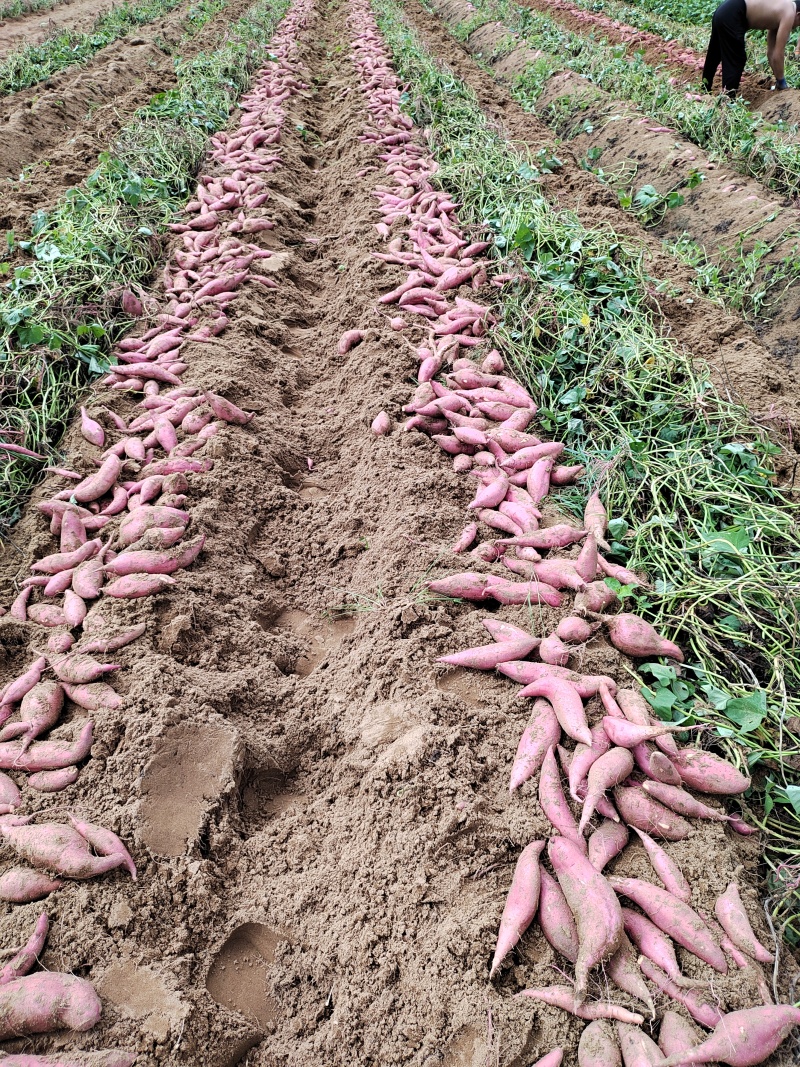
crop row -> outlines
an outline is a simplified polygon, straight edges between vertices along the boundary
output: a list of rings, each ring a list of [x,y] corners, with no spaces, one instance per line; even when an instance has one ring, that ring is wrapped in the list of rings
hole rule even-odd
[[[18,517],[20,503],[57,445],[77,396],[92,376],[105,371],[113,341],[131,322],[120,302],[121,290],[144,283],[160,259],[160,236],[186,201],[209,136],[224,125],[286,7],[285,1],[261,0],[233,25],[219,49],[176,63],[177,87],[158,95],[138,111],[83,185],[70,190],[52,211],[34,214],[32,239],[20,243],[28,261],[14,268],[0,295],[0,344],[6,360],[0,433],[7,453],[0,460],[0,523],[7,526]],[[9,455],[8,445],[24,447],[35,456]]]
[[[512,81],[512,89],[516,98],[532,110],[552,72],[562,69],[572,70],[614,95],[615,99],[630,100],[647,114],[670,126],[717,157],[784,193],[795,195],[800,186],[800,143],[791,136],[775,129],[741,100],[732,103],[677,87],[667,70],[649,65],[639,53],[630,58],[623,49],[568,31],[558,20],[508,0],[477,0],[475,18],[461,27],[461,36],[467,35],[485,22],[498,20],[535,50],[544,53]]]
[[[214,138],[209,167],[217,174],[203,176],[181,222],[171,225],[183,243],[164,268],[169,290],[155,326],[123,341],[115,354],[120,360],[103,385],[145,395],[127,423],[110,407],[97,410],[106,427],[82,409],[81,432],[98,466],[84,475],[58,470],[69,487],[39,504],[58,549],[36,559],[8,613],[12,620],[45,628],[49,635],[44,653],[4,687],[0,700],[0,766],[26,777],[26,789],[57,793],[75,783],[93,742],[94,724],[90,718],[73,742],[41,737],[58,723],[66,698],[93,715],[121,707],[122,698],[105,680],[120,668],[101,659],[143,637],[147,624],[114,626],[103,612],[102,601],[139,599],[175,586],[173,574],[194,563],[205,543],[204,534],[183,539],[192,517],[184,508],[189,479],[210,471],[214,461],[191,458],[229,424],[243,426],[253,418],[220,396],[180,380],[189,368],[184,342],[222,333],[228,323],[225,311],[248,281],[277,286],[256,269],[271,253],[253,243],[253,236],[273,225],[262,213],[270,194],[264,177],[280,165],[280,144],[286,101],[306,86],[297,74],[297,36],[309,16],[310,2],[296,3],[269,44],[271,56],[242,100],[239,127]],[[121,866],[137,878],[136,864],[120,838],[107,828],[76,819],[30,823],[16,814],[0,819],[0,836],[26,865],[14,868],[0,877],[0,899],[16,904],[42,900],[67,881],[91,879]],[[29,973],[48,935],[48,916],[43,912],[29,943],[0,978],[0,1039],[67,1028],[84,1032],[96,1024],[103,1008],[91,983],[64,972]],[[23,808],[27,798],[12,777],[0,772],[0,793],[7,813]],[[137,1057],[128,1051],[107,1050],[97,1061],[112,1067],[129,1067]],[[135,294],[125,289],[121,299],[126,311],[138,319],[144,310]],[[261,29],[278,19],[278,8],[259,11]]]
[[[666,934],[721,974],[729,971],[724,952],[701,916],[688,905],[693,891],[669,853],[644,832],[675,842],[692,832],[683,816],[725,819],[679,786],[725,794],[742,793],[751,779],[711,753],[678,748],[670,735],[686,726],[653,724],[651,709],[636,690],[617,688],[611,678],[566,671],[571,654],[602,622],[615,648],[639,660],[658,655],[682,664],[683,652],[633,613],[602,614],[643,585],[640,579],[597,553],[612,529],[597,490],[588,497],[580,524],[539,527],[539,505],[555,488],[576,482],[579,496],[591,464],[556,468],[564,444],[534,436],[555,428],[527,391],[507,375],[499,350],[485,351],[496,337],[508,353],[506,286],[537,287],[535,265],[558,257],[553,226],[573,220],[558,214],[542,237],[550,254],[526,256],[528,276],[518,276],[519,257],[490,264],[485,241],[470,241],[463,227],[489,226],[502,243],[508,212],[519,204],[520,185],[500,193],[516,174],[532,185],[531,160],[522,158],[488,124],[463,86],[419,45],[392,0],[374,0],[380,37],[366,2],[351,0],[355,60],[372,121],[361,139],[376,145],[388,182],[373,189],[382,215],[376,228],[389,244],[377,257],[404,270],[406,278],[379,303],[399,306],[390,326],[399,332],[422,320],[431,333],[417,352],[421,367],[406,429],[426,432],[454,462],[454,470],[476,477],[478,488],[470,507],[489,536],[472,555],[486,567],[502,565],[529,580],[519,583],[485,568],[427,582],[431,593],[469,600],[529,605],[533,621],[538,603],[557,607],[575,590],[573,612],[543,639],[495,617],[483,621],[494,643],[440,657],[446,665],[495,669],[526,685],[520,696],[537,699],[511,771],[511,791],[538,777],[538,805],[555,832],[547,848],[555,879],[539,864],[546,841],[533,841],[522,849],[501,921],[490,979],[536,917],[551,948],[575,965],[575,984],[524,990],[522,994],[586,1020],[618,1020],[617,1034],[595,1021],[582,1035],[577,1057],[580,1064],[620,1064],[619,1039],[625,1064],[648,1062],[676,1064],[698,1037],[685,1029],[670,1042],[666,1034],[678,1017],[667,1012],[660,1049],[639,1030],[644,1015],[588,994],[592,969],[604,963],[611,982],[655,1010],[643,974],[715,1034],[692,1054],[694,1063],[714,1058],[733,1064],[764,1061],[800,1020],[800,1011],[788,1005],[773,1009],[768,990],[764,1006],[726,1015],[715,998],[687,989]],[[721,942],[743,972],[754,970],[746,956],[769,964],[774,957],[757,942],[733,882],[717,901],[714,914],[731,940]],[[602,870],[628,843],[628,825],[637,830],[665,891],[642,879],[602,876]],[[565,797],[555,754],[563,733],[578,744],[572,752],[558,749],[573,799],[584,804],[578,824]],[[476,175],[492,175],[496,183],[476,219],[473,182]],[[491,308],[461,295],[467,285],[480,291],[489,280],[501,290]],[[599,693],[606,714],[590,731],[582,701]],[[636,748],[644,783],[614,790],[615,809],[605,790],[630,778]],[[428,134],[432,159],[417,141],[403,102]],[[466,552],[478,534],[478,523],[470,523],[453,550]],[[559,1067],[565,1050],[559,1046],[538,1062],[538,1067]],[[599,803],[604,819],[586,844],[583,835]],[[372,423],[375,434],[390,433],[391,421],[384,411]],[[621,909],[615,894],[630,897],[645,915]],[[584,545],[575,559],[554,555],[577,541]],[[548,211],[542,205],[529,229],[542,232]],[[361,342],[360,331],[347,331],[339,351]],[[467,161],[466,145],[473,170],[459,182],[451,183]],[[573,225],[568,235],[572,256],[581,242]],[[396,76],[387,62],[384,39],[398,68]],[[737,816],[729,824],[740,833],[750,832]],[[604,551],[620,555],[625,550],[614,540]],[[662,746],[661,754],[644,748],[652,739]],[[628,934],[643,954],[637,962]],[[483,155],[491,137],[494,155]],[[665,674],[675,668],[650,664]],[[542,383],[529,374],[531,389]]]
[[[791,508],[775,485],[770,461],[775,447],[750,425],[746,411],[718,396],[707,374],[665,340],[650,307],[640,249],[607,231],[587,229],[569,212],[556,210],[541,194],[536,173],[558,166],[545,152],[536,160],[510,149],[484,117],[468,89],[422,53],[417,43],[399,30],[389,37],[401,77],[414,84],[413,113],[419,124],[430,129],[438,166],[437,179],[462,205],[462,219],[477,224],[489,219],[496,249],[524,270],[525,283],[505,291],[499,323],[490,333],[537,399],[541,426],[565,441],[573,462],[581,462],[604,492],[611,519],[613,558],[654,578],[651,591],[622,587],[619,593],[691,653],[682,674],[656,664],[645,667],[652,704],[666,720],[710,723],[718,738],[735,738],[747,750],[750,765],[764,764],[768,839],[773,869],[797,855],[794,842],[800,822],[794,778],[784,779],[786,757],[800,753],[800,738],[786,729],[788,717],[797,713],[798,664],[793,654],[795,578],[800,545]],[[582,513],[582,493],[564,488],[559,503],[576,514]]]

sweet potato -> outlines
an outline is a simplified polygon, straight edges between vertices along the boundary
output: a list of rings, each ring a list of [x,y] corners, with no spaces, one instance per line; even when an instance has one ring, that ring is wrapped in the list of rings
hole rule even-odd
[[[574,917],[578,931],[579,951],[575,966],[574,1003],[580,1003],[585,999],[590,970],[604,962],[618,950],[623,932],[623,923],[620,905],[610,884],[589,862],[577,845],[565,838],[551,838],[548,847],[548,856]]]
[[[597,545],[605,551],[609,550],[605,537],[607,526],[607,513],[597,491],[588,498],[584,513],[584,525],[587,531],[594,534]]]
[[[64,692],[60,684],[52,681],[42,681],[35,686],[23,697],[20,708],[20,717],[18,721],[6,724],[0,732],[0,742],[24,736],[28,744],[37,737],[55,725],[63,708]]]
[[[118,578],[103,587],[102,594],[118,599],[134,599],[152,595],[166,591],[176,583],[175,579],[166,574],[134,573]]]
[[[428,582],[427,586],[430,591],[441,596],[471,600],[482,600],[491,595],[488,586],[488,575],[472,572],[464,572]]]
[[[581,791],[581,787],[587,778],[590,769],[597,759],[608,751],[610,747],[610,742],[601,724],[591,728],[592,745],[588,746],[581,743],[576,745],[568,772],[570,794],[576,802],[582,802],[585,796],[585,790]]]
[[[632,748],[651,740],[655,740],[663,734],[682,732],[688,728],[683,726],[660,724],[656,726],[641,726],[626,719],[620,719],[613,716],[606,716],[603,720],[603,726],[612,742],[621,747]]]
[[[78,550],[87,540],[87,535],[83,522],[75,512],[69,511],[64,513],[61,525],[60,538],[60,553],[68,553]]]
[[[51,662],[51,667],[59,679],[69,683],[78,685],[98,680],[102,675],[120,669],[118,664],[103,664],[89,656],[79,652],[72,652],[61,658],[54,658]]]
[[[690,1022],[684,1016],[669,1010],[663,1013],[661,1024],[659,1031],[658,1044],[663,1055],[668,1057],[676,1053],[687,1051],[700,1043],[701,1037]]]
[[[751,779],[743,774],[729,762],[708,751],[697,749],[685,748],[673,757],[673,761],[684,783],[690,787],[702,792],[721,795],[731,795],[743,792],[750,787]]]
[[[574,989],[565,985],[555,985],[543,988],[523,990],[518,996],[527,996],[563,1010],[581,1019],[589,1020],[610,1019],[641,1026],[645,1018],[637,1013],[632,1012],[618,1005],[603,1001],[585,1001],[577,1004]]]
[[[85,407],[80,407],[81,421],[81,433],[85,440],[101,448],[105,441],[105,434],[101,425],[90,417],[87,412]]]
[[[39,916],[35,925],[33,933],[27,942],[0,971],[0,985],[4,985],[30,972],[35,965],[45,943],[49,929],[49,921],[46,911]]]
[[[43,656],[37,659],[22,675],[12,681],[5,687],[0,695],[0,705],[9,705],[19,701],[40,681],[42,672],[47,667],[47,659]]]
[[[512,642],[539,641],[531,636],[527,631],[522,628],[495,618],[490,617],[481,620],[483,626],[488,631],[495,641],[504,643]]]
[[[595,581],[587,584],[574,598],[574,611],[579,612],[601,613],[618,599],[617,594],[603,581]]]
[[[546,754],[541,767],[538,790],[539,804],[545,816],[558,833],[574,843],[582,853],[586,854],[586,845],[578,830],[577,824],[564,795],[553,747],[551,747]]]
[[[546,559],[532,565],[539,580],[557,589],[568,589],[574,591],[582,590],[586,583],[577,570],[573,561],[564,559]]]
[[[624,1067],[651,1067],[661,1056],[661,1051],[656,1044],[641,1028],[625,1023],[617,1022],[617,1030]]]
[[[508,478],[499,471],[498,475],[478,490],[473,500],[469,503],[468,507],[476,509],[489,509],[494,508],[505,499],[509,487]]]
[[[642,743],[635,746],[632,750],[637,767],[648,777],[655,781],[674,786],[679,786],[683,783],[676,769],[670,760],[664,753],[657,750],[647,743]]]
[[[774,963],[774,956],[758,940],[753,930],[743,904],[736,883],[731,882],[724,893],[715,902],[715,914],[721,926],[735,946],[758,962],[769,964]]]
[[[118,536],[120,544],[124,546],[132,544],[141,538],[146,529],[154,526],[169,528],[183,528],[187,526],[190,518],[188,511],[156,505],[148,508],[139,508],[124,517],[121,521]]]
[[[563,1059],[563,1051],[560,1047],[553,1050],[535,1063],[531,1067],[560,1067]]]
[[[21,803],[21,797],[20,792],[15,782],[7,775],[0,772],[0,814],[5,814],[14,811]]]
[[[583,1031],[579,1041],[577,1055],[578,1067],[623,1067],[620,1050],[611,1026],[607,1021],[601,1020],[592,1021]]]
[[[35,562],[31,567],[32,571],[55,575],[60,572],[72,569],[98,553],[102,546],[100,539],[88,541],[72,552],[64,553],[55,553]]]
[[[692,826],[671,810],[655,801],[637,785],[628,787],[617,787],[614,792],[614,798],[617,809],[625,822],[630,826],[636,827],[658,838],[673,841],[683,840],[694,832]]]
[[[103,637],[99,636],[81,643],[80,651],[87,654],[96,653],[106,654],[120,649],[136,640],[146,632],[146,623],[141,623],[112,635]]]
[[[528,638],[523,641],[496,642],[483,646],[479,646],[459,652],[437,658],[437,662],[445,663],[450,665],[485,670],[493,670],[498,664],[508,660],[516,660],[529,654],[539,643],[539,638]]]
[[[568,646],[564,644],[561,640],[555,633],[552,633],[543,639],[539,645],[539,655],[542,662],[552,665],[565,666],[568,664],[571,652]]]
[[[561,619],[554,633],[566,644],[583,644],[589,640],[597,626],[590,624],[585,620],[576,616],[571,616]]]
[[[74,685],[63,682],[62,687],[67,696],[72,702],[89,711],[106,710],[115,710],[122,706],[123,700],[107,683],[98,682],[78,685]]]
[[[634,762],[631,753],[625,748],[613,747],[599,757],[592,765],[588,773],[588,788],[579,825],[578,832],[582,835],[588,822],[592,817],[598,802],[607,791],[626,779],[633,770]]]
[[[586,584],[594,581],[597,575],[598,565],[598,561],[597,542],[594,533],[588,533],[578,556],[575,561],[575,569]]]
[[[628,829],[623,823],[605,819],[598,828],[591,835],[588,840],[588,855],[591,863],[597,871],[602,871],[609,861],[621,852],[627,843],[628,839]]]
[[[551,703],[557,718],[564,732],[578,742],[591,746],[592,740],[581,698],[569,681],[552,675],[545,675],[530,683],[521,690],[519,696],[524,697],[543,697]]]
[[[39,771],[29,776],[27,783],[29,787],[41,792],[60,792],[77,781],[79,774],[79,769],[73,765],[59,770],[45,771]]]
[[[67,620],[63,610],[56,605],[43,603],[31,605],[28,609],[28,616],[29,620],[39,625],[49,627],[57,627],[67,625]]]
[[[687,1051],[681,1051],[657,1062],[653,1067],[677,1067],[681,1064],[709,1063],[715,1061],[734,1067],[755,1067],[770,1056],[800,1022],[800,1009],[789,1005],[778,1005],[749,1008],[724,1015],[709,1038]]]
[[[73,487],[70,493],[70,498],[81,504],[95,501],[106,494],[118,480],[121,472],[122,466],[121,460],[116,455],[112,454],[107,456],[98,470]]]
[[[555,548],[562,548],[581,540],[586,536],[586,531],[564,524],[558,524],[553,526],[510,538],[504,539],[504,543],[524,547],[531,547],[542,550],[547,550]]]
[[[73,826],[98,854],[105,857],[119,857],[122,865],[130,874],[133,880],[137,881],[137,871],[133,859],[121,839],[113,832],[105,828],[74,817],[70,814],[68,817]]]
[[[531,718],[520,739],[510,774],[509,792],[512,792],[535,774],[540,768],[549,749],[558,742],[562,730],[550,703],[544,700],[535,700]]]
[[[99,1020],[102,1009],[100,1001],[90,983],[74,975],[46,971],[27,975],[0,987],[0,1039],[4,1040],[32,1034],[52,1032],[61,1029],[84,1031],[93,1027]]]
[[[559,592],[547,584],[537,581],[517,583],[489,575],[488,580],[489,591],[488,595],[505,605],[516,605],[545,603],[552,607],[560,606],[562,597]]]
[[[608,881],[615,891],[634,901],[659,929],[668,934],[679,944],[721,973],[727,974],[727,965],[724,955],[703,920],[691,907],[668,892],[650,883],[637,879],[611,876]]]
[[[687,904],[691,898],[691,888],[677,865],[672,859],[652,838],[637,827],[632,827],[640,839],[649,857],[654,870],[667,890],[673,895]]]
[[[540,884],[540,871],[539,858],[545,846],[545,841],[534,841],[525,847],[520,855],[516,864],[509,892],[501,918],[496,946],[490,969],[490,979],[495,974],[504,959],[517,943],[532,921],[538,908]]]
[[[639,966],[635,952],[631,943],[623,932],[618,949],[605,964],[605,970],[609,978],[618,988],[646,1004],[653,1019],[655,1018],[655,1010],[653,1001]]]
[[[723,822],[727,821],[727,815],[723,812],[703,804],[682,788],[656,781],[645,781],[642,785],[643,790],[673,811],[691,818],[704,819]]]
[[[89,722],[83,726],[77,739],[71,742],[50,740],[35,742],[26,750],[24,743],[16,742],[0,743],[0,768],[31,772],[43,770],[57,770],[81,762],[89,754],[93,736],[93,723]]]
[[[10,619],[21,622],[27,621],[27,607],[32,591],[32,584],[22,588],[13,601],[8,612]]]
[[[538,919],[540,927],[545,938],[554,950],[572,963],[577,959],[579,950],[578,933],[574,918],[559,883],[551,876],[545,867],[540,866],[540,890]]]
[[[718,1005],[710,1003],[705,995],[694,988],[681,988],[656,967],[649,959],[642,958],[640,964],[642,971],[659,989],[663,993],[682,1005],[695,1020],[710,1029],[717,1025],[722,1016],[722,1012]]]
[[[90,854],[88,840],[75,829],[62,824],[50,823],[31,825],[15,816],[1,816],[0,821],[0,833],[17,853],[34,867],[47,870],[52,870],[69,878],[83,880],[91,878],[128,863],[130,858],[125,850],[97,856]]]
[[[197,557],[205,544],[206,536],[202,534],[163,551],[137,551],[131,548],[121,553],[104,566],[106,573],[119,577],[143,573],[151,575],[171,574],[190,565]]]
[[[390,433],[392,428],[392,423],[390,418],[386,412],[382,410],[375,417],[372,421],[370,428],[372,433],[377,436],[384,436]]]
[[[619,689],[616,694],[616,700],[624,715],[629,721],[642,726],[652,726],[660,724],[652,717],[650,706],[639,691],[628,689]],[[656,745],[666,754],[670,757],[678,753],[678,747],[674,739],[668,732],[655,738]]]
[[[641,954],[654,963],[672,979],[678,986],[685,987],[695,984],[681,974],[676,955],[671,940],[647,917],[624,906],[622,910],[625,933],[633,942]]]
[[[478,530],[477,524],[473,522],[468,524],[463,530],[458,539],[452,547],[452,552],[456,554],[462,553],[468,550],[475,540],[477,536]]]
[[[617,649],[630,656],[638,658],[644,658],[652,656],[662,656],[674,659],[681,663],[684,661],[683,653],[678,646],[659,635],[652,625],[633,613],[623,613],[611,616],[603,616],[608,629],[610,641]]]
[[[0,900],[4,900],[10,903],[30,903],[44,898],[64,884],[62,881],[53,879],[41,872],[25,867],[15,867],[5,871],[0,878]]]

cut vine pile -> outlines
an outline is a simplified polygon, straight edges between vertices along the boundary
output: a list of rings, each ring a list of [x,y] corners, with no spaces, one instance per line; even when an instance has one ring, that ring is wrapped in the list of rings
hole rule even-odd
[[[63,5],[58,33],[5,56],[2,64],[28,170],[9,183],[0,306],[4,369],[0,429],[0,1065],[22,1067],[332,1064],[468,1067],[664,1067],[687,1063],[789,1065],[795,1056],[800,905],[800,663],[797,656],[800,543],[795,495],[800,396],[793,369],[798,134],[740,103],[726,112],[690,80],[704,5],[542,2],[377,0],[150,0],[70,25]],[[80,159],[35,126],[39,88],[52,116],[51,72],[84,103],[132,55],[113,120],[66,107],[64,128],[83,145]],[[739,192],[737,266],[709,220],[726,192],[716,173],[726,143]],[[648,64],[663,38],[670,67],[654,69],[658,109],[631,75],[613,80],[622,49],[646,42]],[[634,131],[649,123],[643,197],[624,168]],[[609,44],[574,28],[585,23],[617,34]],[[684,97],[674,137],[664,115]]]

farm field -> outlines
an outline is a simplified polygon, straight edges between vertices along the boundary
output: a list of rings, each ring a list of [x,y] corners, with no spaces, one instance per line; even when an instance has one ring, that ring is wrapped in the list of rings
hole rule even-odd
[[[696,1062],[785,1066],[796,1060],[800,931],[800,690],[797,502],[800,280],[800,92],[770,93],[761,42],[752,43],[744,97],[733,104],[699,92],[697,65],[712,8],[705,0],[524,0],[144,0],[106,7],[73,2],[0,11],[0,172],[4,242],[0,255],[0,968],[0,1063],[15,1067],[217,1067],[378,1063],[430,1067],[639,1067]]]

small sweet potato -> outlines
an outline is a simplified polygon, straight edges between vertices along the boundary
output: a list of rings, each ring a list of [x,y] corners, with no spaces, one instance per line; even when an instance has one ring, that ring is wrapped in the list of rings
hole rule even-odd
[[[687,1051],[700,1043],[701,1038],[692,1024],[682,1014],[669,1010],[663,1014],[659,1032],[658,1043],[662,1054],[668,1057],[676,1053]]]
[[[573,843],[585,854],[586,844],[578,829],[575,819],[564,795],[553,747],[546,753],[540,772],[538,796],[540,806],[545,816],[558,833]]]
[[[562,729],[575,740],[588,746],[592,746],[592,736],[588,726],[582,701],[576,689],[567,680],[551,675],[545,675],[523,687],[519,694],[520,697],[543,697],[551,703]]]
[[[555,951],[573,963],[577,960],[579,949],[578,933],[574,918],[560,885],[549,873],[545,867],[540,867],[540,890],[538,920],[544,937]]]
[[[624,1067],[651,1067],[661,1056],[661,1051],[656,1044],[641,1028],[625,1023],[617,1022],[617,1029]]]
[[[695,1020],[710,1029],[716,1026],[722,1017],[722,1012],[716,1003],[710,1003],[703,994],[694,988],[681,988],[656,967],[648,958],[642,958],[640,964],[642,971],[659,989],[663,993],[682,1005]]]
[[[659,929],[668,934],[679,944],[721,973],[727,974],[727,965],[723,952],[714,940],[709,929],[703,920],[690,906],[659,887],[639,879],[611,876],[608,881],[614,890],[634,901]]]
[[[614,798],[617,809],[626,823],[658,838],[673,841],[683,840],[694,832],[691,825],[675,813],[654,800],[638,786],[624,787],[615,788]]]
[[[746,912],[736,883],[731,882],[724,893],[715,902],[715,914],[721,926],[734,945],[749,956],[761,963],[770,964],[774,962],[774,955],[759,942],[753,930]]]
[[[31,1034],[47,1033],[62,1029],[84,1031],[93,1027],[99,1020],[102,1009],[100,1001],[90,983],[74,975],[46,971],[27,975],[0,987],[0,1039],[5,1040]]]
[[[672,758],[675,765],[684,783],[690,787],[702,792],[721,795],[732,795],[744,792],[750,787],[751,779],[742,773],[729,762],[710,752],[698,749],[684,748]]]
[[[597,1020],[590,1023],[582,1032],[579,1042],[577,1055],[578,1067],[623,1067],[620,1050],[611,1025],[606,1020]]]
[[[14,867],[5,871],[0,878],[0,900],[20,904],[33,902],[44,898],[64,884],[62,881],[53,879],[42,872],[23,867]]]
[[[636,827],[632,827],[640,839],[649,857],[654,870],[668,891],[687,904],[691,898],[691,889],[677,864],[672,859],[651,837]]]
[[[610,1019],[637,1025],[644,1023],[644,1017],[620,1006],[603,1001],[585,1001],[577,1004],[574,989],[565,985],[554,985],[545,988],[524,990],[517,996],[527,996],[563,1010],[579,1018],[587,1020]]]
[[[60,792],[77,781],[79,774],[79,770],[75,765],[57,770],[35,772],[29,777],[27,783],[29,787],[40,792]]]
[[[513,792],[540,769],[549,749],[559,741],[561,728],[550,703],[544,700],[536,700],[534,705],[530,720],[520,739],[510,774],[509,792]]]
[[[588,840],[588,855],[591,863],[597,871],[602,871],[609,861],[620,853],[628,842],[628,829],[623,823],[605,819],[598,828],[591,835]]]
[[[598,802],[607,791],[626,779],[633,770],[634,760],[630,752],[624,748],[613,747],[599,757],[592,765],[588,773],[588,786],[578,830],[582,836],[587,824],[593,815]]]
[[[510,889],[501,918],[498,936],[490,971],[490,979],[495,974],[503,960],[517,943],[532,921],[538,908],[540,884],[540,871],[539,858],[545,846],[545,841],[534,841],[525,847],[519,857],[515,868]]]

